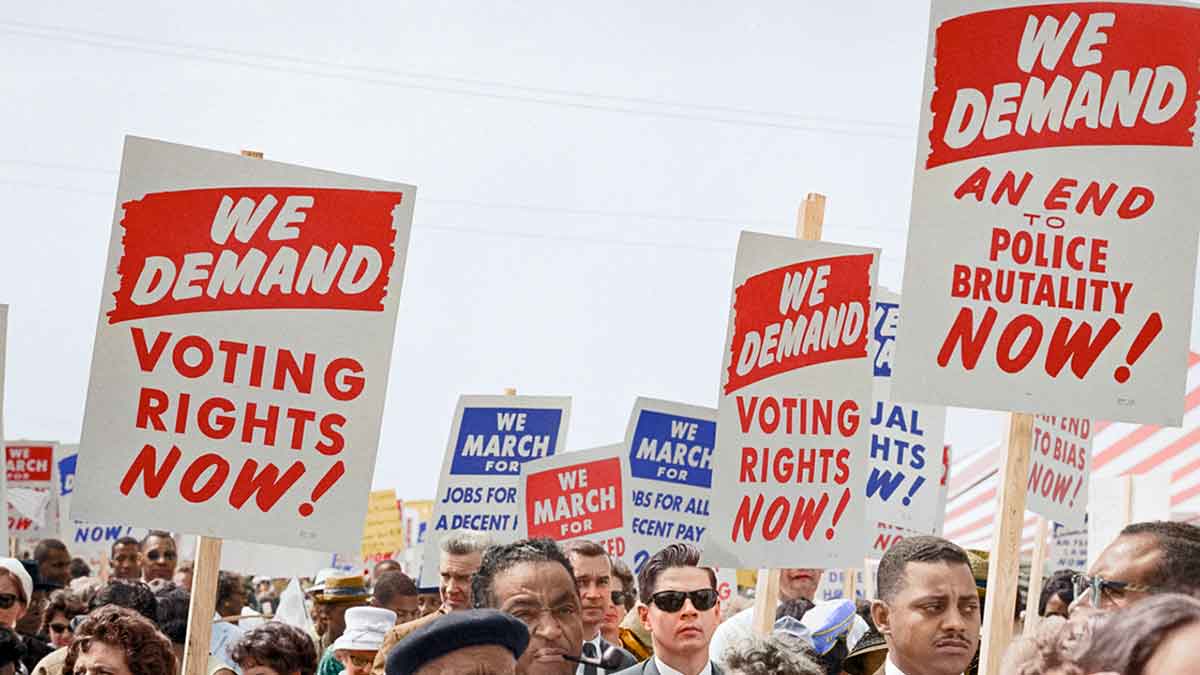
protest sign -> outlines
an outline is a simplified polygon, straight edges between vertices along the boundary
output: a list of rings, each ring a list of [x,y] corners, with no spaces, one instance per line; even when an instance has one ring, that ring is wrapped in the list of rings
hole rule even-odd
[[[7,318],[8,306],[0,303],[0,438],[2,440],[4,427],[3,422],[5,375],[5,369],[7,330]],[[0,496],[7,500],[6,472],[0,472]],[[4,536],[0,541],[8,541],[8,518],[4,518],[0,523],[0,533]]]
[[[646,398],[637,398],[626,432],[624,448],[630,468],[630,503],[628,537],[629,560],[636,575],[649,557],[669,543],[680,542],[698,546],[709,521],[709,505],[712,483],[712,459],[716,438],[716,410]]]
[[[811,567],[858,566],[866,551],[864,491],[869,448],[872,368],[868,350],[872,292],[876,271],[877,250],[743,232],[740,237],[735,265],[731,308],[722,366],[710,525],[702,541],[706,564],[736,567]]]
[[[1034,420],[1033,439],[1026,499],[1027,509],[1050,520],[1074,527],[1082,527],[1086,520],[1092,446],[1092,422],[1087,419],[1039,415]]]
[[[522,464],[517,503],[522,504],[521,537],[545,537],[560,541],[587,539],[604,546],[610,555],[624,559],[629,549],[625,540],[628,506],[629,467],[622,459],[625,449],[623,443],[570,452]]]
[[[1123,3],[1013,3],[1006,0],[937,0],[933,1],[904,281],[906,318],[900,325],[894,399],[1037,413],[1046,412],[1099,419],[1179,425],[1183,416],[1187,357],[1192,311],[1200,196],[1190,179],[1200,168],[1192,134],[1197,108],[1200,12],[1191,6]]]
[[[1086,526],[1081,528],[1072,528],[1055,522],[1052,532],[1052,542],[1050,548],[1050,570],[1070,569],[1079,572],[1085,572],[1088,564],[1088,532]]]
[[[415,189],[407,186],[131,137],[125,145],[80,446],[80,483],[73,501],[74,517],[91,522],[120,521],[218,537],[323,550],[357,550],[375,461]]]
[[[385,490],[372,491],[369,495],[367,516],[361,546],[361,553],[364,560],[376,562],[389,558],[404,548],[403,532],[399,509],[394,488]]]
[[[58,495],[60,488],[54,459],[56,444],[51,442],[9,441],[4,444],[6,463],[6,494],[8,505],[8,529],[11,536],[27,539],[53,538],[58,536]]]
[[[900,317],[900,296],[879,287],[874,298],[871,326],[871,360],[874,375],[873,386],[874,406],[871,419],[870,459],[865,491],[867,523],[887,523],[905,530],[928,534],[938,532],[944,519],[944,496],[946,487],[943,442],[946,412],[943,405],[900,403],[889,400],[896,341],[896,330]]]
[[[423,546],[425,534],[429,527],[433,514],[434,505],[433,500],[403,500],[401,510],[404,538],[406,548]]]
[[[438,582],[439,543],[442,534],[450,530],[468,529],[486,532],[496,544],[516,541],[524,530],[522,519],[523,502],[517,500],[522,464],[556,455],[564,448],[570,408],[570,397],[520,396],[460,396],[453,419],[434,506],[431,529],[426,532],[423,560],[421,587],[434,587]]]
[[[239,541],[226,540],[221,545],[220,570],[235,570],[241,574],[279,578],[314,577],[319,570],[331,567],[334,556],[332,553]]]
[[[99,559],[101,555],[109,553],[116,540],[123,537],[132,537],[140,541],[149,532],[148,528],[140,528],[118,523],[95,524],[72,520],[70,516],[70,505],[74,491],[78,454],[78,444],[57,445],[56,460],[59,482],[59,506],[60,514],[59,523],[60,537],[68,547],[72,554],[91,560]]]

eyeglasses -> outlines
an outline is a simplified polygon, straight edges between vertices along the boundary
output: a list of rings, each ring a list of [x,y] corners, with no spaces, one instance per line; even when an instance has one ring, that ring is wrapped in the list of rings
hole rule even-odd
[[[1118,605],[1124,604],[1126,593],[1155,593],[1163,590],[1156,587],[1134,584],[1127,582],[1107,580],[1100,576],[1089,576],[1081,574],[1075,574],[1072,579],[1076,598],[1081,598],[1090,593],[1088,600],[1094,607],[1100,608],[1106,598],[1111,604]]]
[[[355,668],[364,669],[368,669],[373,666],[374,658],[373,656],[354,654],[346,654],[344,658],[350,661]]]
[[[611,601],[613,605],[624,606],[627,599],[631,599],[632,593],[620,591],[611,591]]]
[[[701,611],[709,610],[717,604],[719,597],[716,591],[712,589],[702,589],[688,592],[667,590],[654,593],[651,598],[651,602],[664,612],[673,613],[680,611],[684,604],[685,599],[689,599],[696,610]]]
[[[160,552],[156,550],[152,550],[146,554],[147,559],[152,562],[158,562],[161,558],[161,560],[169,562],[177,559],[177,554],[173,551],[168,551]]]
[[[50,631],[54,633],[61,633],[66,632],[70,630],[70,626],[68,624],[58,623],[50,623],[49,626]]]
[[[0,593],[0,609],[6,610],[11,608],[19,599],[16,594],[8,593]]]

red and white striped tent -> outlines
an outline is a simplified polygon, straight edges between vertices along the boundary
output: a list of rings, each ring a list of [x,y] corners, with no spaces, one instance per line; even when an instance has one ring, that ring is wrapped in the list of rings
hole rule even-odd
[[[1179,428],[1097,421],[1093,439],[1092,476],[1136,475],[1155,470],[1171,471],[1171,504],[1173,520],[1200,520],[1200,378],[1200,355],[1190,352],[1183,426]],[[944,530],[945,537],[967,548],[990,549],[991,543],[1002,454],[1000,443],[952,464]],[[1022,551],[1031,550],[1036,530],[1036,517],[1027,512],[1023,530]]]

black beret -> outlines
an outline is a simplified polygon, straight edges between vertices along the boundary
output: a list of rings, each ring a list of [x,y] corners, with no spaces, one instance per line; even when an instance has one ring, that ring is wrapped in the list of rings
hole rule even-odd
[[[529,633],[525,624],[511,615],[492,609],[475,609],[449,613],[436,619],[403,638],[386,658],[385,675],[410,675],[426,664],[440,657],[463,648],[482,645],[497,645],[507,648],[517,660],[524,652],[529,642]]]

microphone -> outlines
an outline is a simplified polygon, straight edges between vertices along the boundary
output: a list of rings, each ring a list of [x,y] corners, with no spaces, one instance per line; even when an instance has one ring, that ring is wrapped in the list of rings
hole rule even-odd
[[[565,654],[561,656],[565,660],[581,664],[594,666],[605,671],[616,671],[621,669],[621,657],[615,646],[611,645],[605,649],[598,661],[594,661],[581,657],[576,657]]]

